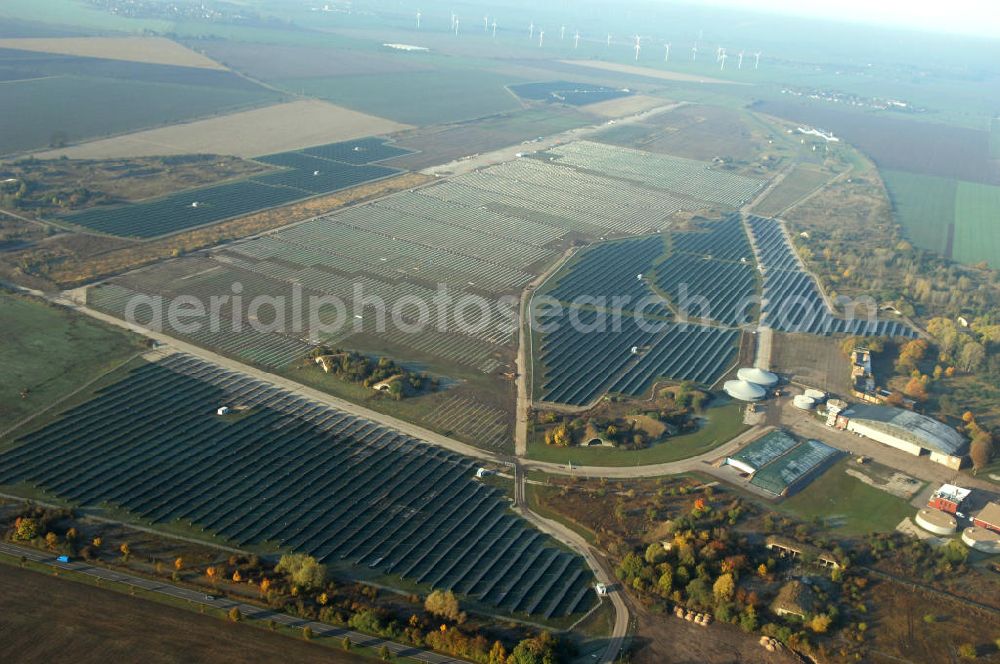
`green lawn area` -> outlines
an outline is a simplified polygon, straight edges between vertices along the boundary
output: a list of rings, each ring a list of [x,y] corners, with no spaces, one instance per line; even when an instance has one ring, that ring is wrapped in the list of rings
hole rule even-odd
[[[48,147],[57,131],[63,133],[69,142],[149,128],[250,107],[277,100],[280,95],[264,89],[241,89],[71,76],[55,76],[31,80],[0,82],[0,114],[5,120],[4,130],[0,135],[0,154]],[[72,112],[67,113],[67,104],[71,104]]]
[[[749,428],[743,424],[740,404],[728,403],[708,409],[704,415],[705,421],[697,431],[671,438],[642,450],[632,451],[606,447],[557,447],[545,445],[539,436],[534,436],[528,446],[528,458],[553,463],[572,463],[578,466],[619,466],[646,465],[671,462],[703,454],[725,443]]]
[[[790,514],[804,521],[811,521],[816,518],[823,519],[827,527],[837,533],[848,535],[860,535],[875,531],[891,532],[905,517],[913,517],[916,510],[904,500],[865,483],[849,475],[845,471],[853,461],[850,456],[835,464],[822,475],[802,490],[777,504],[776,509]]]
[[[98,376],[119,365],[142,348],[139,337],[52,305],[25,297],[0,293],[0,326],[3,342],[0,346],[0,431],[5,430],[22,419],[51,405]],[[21,390],[28,389],[25,399],[21,397]]]
[[[952,179],[887,170],[882,172],[882,176],[894,207],[897,218],[903,227],[906,235],[915,246],[943,254],[948,246],[948,226],[956,221],[956,199],[958,182]]]
[[[465,120],[520,108],[520,103],[504,86],[524,80],[470,69],[439,70],[377,75],[288,80],[277,84],[290,92],[311,95],[357,110],[413,125],[427,125]]]
[[[993,268],[1000,268],[1000,187],[976,183],[961,181],[958,185],[955,206],[955,229],[953,255],[955,260],[968,264],[974,264],[984,261],[988,262]]]

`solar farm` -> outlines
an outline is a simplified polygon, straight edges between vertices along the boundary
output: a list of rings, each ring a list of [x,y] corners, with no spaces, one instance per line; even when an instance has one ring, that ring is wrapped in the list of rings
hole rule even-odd
[[[675,193],[658,186],[604,175],[542,159],[522,158],[341,210],[175,262],[131,273],[89,290],[90,306],[121,317],[134,295],[193,295],[203,300],[230,295],[233,284],[240,283],[245,304],[258,295],[290,297],[299,288],[303,298],[332,296],[351,307],[357,292],[384,303],[384,312],[398,304],[406,323],[419,322],[421,309],[413,300],[431,304],[443,284],[456,301],[468,294],[491,298],[519,292],[574,239],[643,234],[662,230],[675,212],[702,210],[712,202]],[[221,329],[176,333],[194,343],[266,368],[284,368],[308,355],[315,340],[351,347],[371,343],[423,359],[428,358],[490,374],[510,365],[515,326],[510,309],[495,301],[487,312],[474,307],[446,312],[445,319],[415,331],[380,325],[374,304],[367,300],[356,307],[350,322],[335,330],[327,329],[337,313],[327,309],[319,317],[325,327],[318,340],[300,329],[257,330],[229,323],[231,313],[245,323],[253,312],[223,307]],[[649,271],[663,251],[662,237],[641,238],[624,251],[614,243],[595,248],[556,296],[570,300],[575,294],[646,295],[652,292],[635,278],[635,271]],[[259,160],[288,170],[263,176],[269,180],[251,186],[305,189],[288,177],[316,178],[328,173],[324,160],[342,169],[384,168],[373,163],[403,154],[403,150],[377,139],[365,139],[263,157]],[[666,304],[654,302],[646,313],[669,317]],[[679,375],[710,380],[709,372],[677,369]],[[617,283],[609,290],[607,261],[614,261]],[[732,252],[742,252],[735,238],[727,236]]]
[[[651,153],[638,150],[588,141],[577,141],[551,150],[560,164],[568,165],[671,191],[681,195],[737,209],[763,188],[765,181],[713,169],[706,162]]]
[[[30,484],[81,506],[115,506],[154,524],[179,523],[224,537],[238,546],[260,546],[305,552],[328,564],[367,569],[389,584],[395,578],[427,587],[449,589],[492,610],[516,616],[559,617],[581,613],[596,603],[591,574],[580,557],[566,552],[510,512],[502,492],[474,479],[475,462],[365,420],[308,400],[247,376],[177,353],[136,368],[54,422],[23,437],[0,457],[0,484]],[[226,404],[233,412],[219,417],[215,411]]]
[[[752,442],[733,455],[727,458],[726,463],[750,475],[750,484],[773,496],[785,496],[826,467],[841,454],[837,449],[815,440],[798,441],[783,430],[775,430]]]
[[[646,393],[657,380],[691,381],[712,386],[734,363],[741,332],[737,329],[674,321],[668,302],[651,289],[643,271],[658,271],[673,261],[672,257],[662,260],[667,247],[661,235],[597,244],[585,250],[541,288],[533,299],[539,329],[532,334],[535,360],[534,397],[541,401],[585,407],[609,392],[636,397]],[[546,306],[542,296],[558,301],[559,307]]]
[[[151,200],[114,207],[99,207],[62,217],[66,222],[108,234],[146,239],[210,224],[322,194],[326,194],[399,174],[401,170],[373,164],[379,161],[411,152],[385,143],[382,139],[368,138],[259,157],[256,160],[281,169],[245,180],[181,192]]]
[[[863,318],[851,319],[839,318],[832,313],[814,278],[806,272],[798,258],[782,225],[778,220],[750,215],[747,220],[763,276],[762,323],[781,332],[798,332],[821,335],[840,334],[866,336],[915,337],[916,333],[910,326],[898,321]]]

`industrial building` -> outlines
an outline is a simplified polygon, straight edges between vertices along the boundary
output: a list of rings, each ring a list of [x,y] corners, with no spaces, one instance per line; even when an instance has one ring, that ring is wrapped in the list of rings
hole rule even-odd
[[[958,514],[961,510],[962,504],[971,493],[971,490],[959,487],[949,484],[944,484],[935,491],[928,502],[928,507],[935,509],[954,515]]]
[[[798,441],[784,431],[775,430],[752,442],[725,460],[724,464],[734,467],[750,476],[750,484],[773,496],[784,496],[813,477],[840,453],[835,449],[816,440]]]
[[[990,502],[977,514],[972,517],[973,524],[978,527],[1000,533],[1000,503]]]
[[[920,414],[900,408],[860,404],[832,412],[828,404],[828,424],[839,429],[850,431],[916,456],[929,455],[931,460],[956,470],[961,467],[967,446],[966,439],[954,429],[941,422]]]

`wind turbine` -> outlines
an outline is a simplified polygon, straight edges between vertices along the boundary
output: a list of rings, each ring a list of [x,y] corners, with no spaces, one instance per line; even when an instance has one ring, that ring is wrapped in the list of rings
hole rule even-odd
[[[641,43],[638,35],[636,38],[636,42],[634,47],[635,51],[635,61],[638,61],[639,59],[641,48]]]
[[[456,15],[454,22],[454,33],[456,36],[459,35],[459,24],[460,22],[458,17]]]
[[[760,51],[759,51],[755,53],[755,60],[754,69],[757,70],[759,66],[759,64],[761,53]]]
[[[533,20],[530,24],[529,29],[529,39],[533,39],[535,24],[534,26]]]
[[[574,49],[577,49],[579,44],[580,38],[580,32],[577,30],[575,34],[574,41]]]
[[[565,25],[562,25],[560,29],[560,41],[564,40],[565,36],[565,29],[566,31]]]
[[[669,62],[671,44],[666,42],[665,47],[665,62]]]
[[[416,16],[416,29],[420,30],[421,24],[421,11],[417,9]]]
[[[694,45],[692,49],[692,60],[696,62],[697,58],[698,49],[697,45]]]
[[[457,18],[455,13],[451,11],[451,19],[450,28],[452,31],[455,29],[455,25]]]
[[[607,36],[607,46],[610,47],[612,40],[612,35],[609,33]]]
[[[483,17],[484,23],[484,32],[488,32],[489,30],[489,19],[488,15]]]
[[[740,51],[738,57],[738,70],[742,70],[742,64],[744,55],[744,51]]]
[[[539,35],[540,33],[539,44],[539,48],[543,47],[545,33],[544,29],[541,29]]]
[[[716,52],[717,62],[721,60],[723,55],[725,54],[725,50],[722,46],[718,46]]]
[[[721,63],[720,70],[724,70],[727,57],[728,57],[725,51],[723,51],[720,58]]]
[[[492,25],[492,37],[495,41],[496,38],[496,34],[497,26],[496,20],[494,18]]]

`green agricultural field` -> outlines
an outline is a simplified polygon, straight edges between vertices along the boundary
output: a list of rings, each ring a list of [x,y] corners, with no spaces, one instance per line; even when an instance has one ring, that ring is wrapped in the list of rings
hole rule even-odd
[[[957,194],[955,205],[955,226],[953,256],[955,260],[970,264],[976,264],[985,261],[994,268],[1000,268],[1000,187],[962,181],[958,183]]]
[[[860,535],[875,531],[886,532],[892,531],[904,518],[913,516],[916,510],[904,500],[887,492],[869,485],[845,472],[853,462],[851,457],[847,457],[834,465],[805,488],[778,504],[777,509],[791,514],[804,521],[820,519],[835,532],[850,535]]]
[[[995,159],[1000,159],[1000,117],[992,119],[991,123],[990,146],[991,156]]]
[[[358,110],[405,123],[417,125],[437,124],[470,119],[520,108],[520,102],[504,87],[508,84],[523,81],[486,72],[470,70],[452,70],[397,73],[373,76],[347,76],[328,78],[287,80],[278,84],[290,92],[311,95]]]
[[[0,83],[0,116],[5,118],[4,130],[0,135],[0,154],[48,147],[56,136],[70,142],[164,125],[253,106],[277,100],[278,95],[265,89],[236,89],[69,76],[58,76],[41,79]],[[74,112],[66,113],[69,103]]]
[[[952,179],[895,171],[883,171],[882,175],[899,221],[903,227],[906,235],[915,246],[946,255],[949,248],[949,227],[956,222],[955,205],[958,182]]]
[[[141,350],[138,337],[43,302],[19,296],[0,293],[0,329],[4,340],[0,347],[0,433],[31,414],[38,413]],[[24,399],[20,394],[26,389]]]
[[[740,434],[748,428],[743,422],[740,404],[729,403],[708,409],[704,415],[705,420],[698,431],[673,437],[642,450],[632,451],[606,447],[573,447],[567,448],[545,445],[540,436],[529,442],[528,458],[541,461],[560,463],[572,463],[576,466],[598,465],[603,466],[621,466],[644,465],[673,462],[706,453]]]

